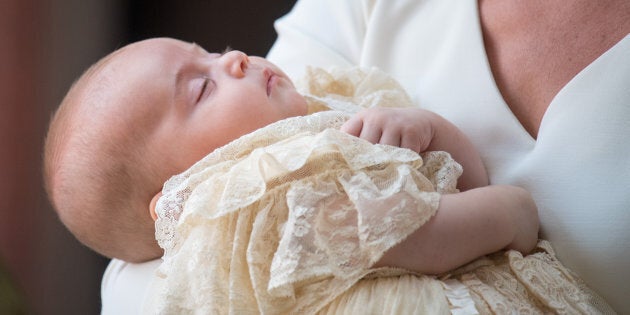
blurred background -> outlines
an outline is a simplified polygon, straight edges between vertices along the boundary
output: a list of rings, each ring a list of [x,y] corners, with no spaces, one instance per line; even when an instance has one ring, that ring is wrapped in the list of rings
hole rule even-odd
[[[0,314],[98,314],[100,310],[100,281],[108,260],[93,253],[75,240],[60,223],[48,202],[43,190],[41,176],[41,149],[49,118],[71,84],[87,67],[108,53],[131,42],[150,37],[167,36],[195,42],[210,51],[221,51],[228,46],[255,55],[265,55],[275,39],[273,21],[290,10],[296,0],[182,0],[128,0],[0,0]]]

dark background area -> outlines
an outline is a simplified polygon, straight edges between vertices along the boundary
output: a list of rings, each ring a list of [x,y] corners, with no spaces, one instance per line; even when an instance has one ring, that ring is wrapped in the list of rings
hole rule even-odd
[[[271,46],[276,37],[272,21],[290,10],[295,0],[256,1],[248,0],[215,1],[205,0],[192,0],[184,1],[162,0],[155,1],[147,0],[137,0],[128,2],[128,37],[131,42],[150,37],[167,36],[198,43],[207,50],[219,52],[224,50],[227,46],[254,55],[264,56]]]
[[[49,118],[74,80],[90,65],[110,52],[131,42],[151,37],[167,36],[195,42],[210,51],[223,51],[227,46],[254,55],[265,55],[275,39],[273,21],[290,10],[296,0],[252,1],[238,0],[224,1],[202,0],[139,0],[133,1],[111,0],[1,0],[0,8],[0,314],[98,314],[100,310],[100,281],[108,260],[95,254],[77,242],[60,223],[45,196],[41,178],[41,149]]]

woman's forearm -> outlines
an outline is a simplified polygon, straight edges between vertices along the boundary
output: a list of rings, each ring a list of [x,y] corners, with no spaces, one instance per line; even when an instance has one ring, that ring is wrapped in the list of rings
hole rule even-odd
[[[520,188],[512,186],[487,186],[460,193],[442,196],[438,210],[435,216],[413,233],[404,241],[390,249],[375,265],[375,267],[389,266],[403,268],[429,274],[441,273],[463,265],[481,256],[503,249],[514,249],[526,253],[532,250],[537,241],[538,225],[537,209],[529,193]]]

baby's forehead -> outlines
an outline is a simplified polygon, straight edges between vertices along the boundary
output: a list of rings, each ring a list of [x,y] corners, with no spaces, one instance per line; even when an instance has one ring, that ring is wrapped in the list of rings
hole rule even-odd
[[[109,93],[125,93],[124,89],[120,89],[126,85],[121,83],[135,79],[138,80],[143,80],[155,75],[160,70],[166,66],[171,45],[164,41],[154,42],[148,42],[133,43],[128,45],[113,52],[97,62],[87,70],[77,83],[81,86],[88,96],[96,96]]]
[[[193,56],[195,52],[199,48],[196,44],[169,38],[153,38],[132,43],[125,46],[112,53],[110,58],[113,62],[128,61],[132,61],[136,62],[140,60],[166,61],[177,57],[184,58]]]
[[[177,72],[180,66],[186,62],[196,48],[192,44],[170,39],[154,39],[131,44],[117,50],[102,59],[89,68],[68,93],[66,97],[69,105],[77,118],[74,125],[90,126],[111,129],[113,125],[123,125],[127,132],[141,128],[154,126],[167,109],[172,108],[171,103],[176,92],[175,85]]]
[[[110,86],[114,83],[124,81],[136,80],[148,82],[148,81],[175,75],[179,66],[199,56],[199,50],[204,50],[195,44],[169,38],[153,38],[129,44],[109,54],[90,68],[81,79],[87,88],[98,90]],[[149,88],[148,84],[145,88]]]
[[[89,69],[77,83],[78,87],[71,97],[82,107],[87,120],[102,119],[115,122],[115,124],[129,123],[128,128],[139,128],[138,120],[148,124],[153,124],[147,117],[156,117],[162,109],[167,110],[175,92],[175,84],[176,74],[180,66],[186,62],[191,44],[169,39],[155,39],[130,44],[108,55]],[[99,120],[93,123],[100,124]]]

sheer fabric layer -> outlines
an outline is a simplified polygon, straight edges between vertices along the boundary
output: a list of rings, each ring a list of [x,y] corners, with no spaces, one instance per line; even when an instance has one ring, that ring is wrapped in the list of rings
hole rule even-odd
[[[374,145],[336,130],[347,115],[339,112],[329,111],[283,121],[260,131],[265,140],[253,135],[240,141],[236,147],[243,148],[247,140],[253,149],[247,153],[225,152],[230,146],[223,148],[199,163],[181,177],[170,181],[160,202],[160,216],[172,217],[178,224],[165,227],[167,238],[160,241],[166,252],[161,270],[165,277],[164,313],[197,312],[218,314],[236,312],[275,314],[303,314],[317,311],[368,273],[370,267],[388,249],[401,241],[435,214],[441,193],[453,192],[461,169],[446,152],[431,152],[421,157],[414,152],[390,146]],[[267,145],[257,145],[261,142],[268,143],[277,138],[282,139]],[[292,128],[299,125],[299,133],[293,132]]]
[[[310,69],[300,88],[309,102],[312,115],[283,120],[247,135],[213,152],[186,171],[167,181],[157,208],[156,237],[165,251],[153,313],[175,314],[381,314],[393,311],[408,314],[501,314],[513,311],[535,314],[558,313],[613,313],[606,304],[587,288],[584,283],[558,262],[549,244],[542,240],[536,253],[525,257],[512,251],[481,258],[447,275],[432,277],[394,269],[369,269],[386,250],[403,240],[435,214],[441,194],[456,192],[456,180],[463,170],[446,152],[430,152],[420,156],[408,150],[368,143],[337,131],[350,114],[371,106],[411,106],[410,100],[395,81],[375,69],[332,70]]]

